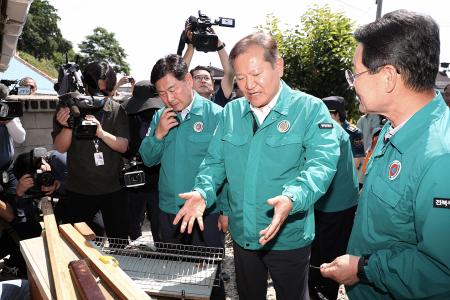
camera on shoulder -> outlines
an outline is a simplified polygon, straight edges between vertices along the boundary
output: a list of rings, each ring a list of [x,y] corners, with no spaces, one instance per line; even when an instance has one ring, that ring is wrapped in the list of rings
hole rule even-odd
[[[93,114],[103,108],[105,101],[104,97],[90,96],[85,94],[85,84],[83,76],[77,63],[72,63],[66,62],[66,64],[62,65],[59,70],[58,82],[55,84],[54,88],[57,92],[59,96],[58,97],[62,106],[69,107],[70,111],[70,116],[68,120],[68,127],[74,129],[74,136],[79,139],[94,139],[96,136],[97,125],[93,122],[85,120],[85,116],[89,114]]]
[[[5,121],[10,120],[17,117],[22,117],[23,115],[23,109],[22,102],[18,101],[14,101],[0,100],[0,121]]]

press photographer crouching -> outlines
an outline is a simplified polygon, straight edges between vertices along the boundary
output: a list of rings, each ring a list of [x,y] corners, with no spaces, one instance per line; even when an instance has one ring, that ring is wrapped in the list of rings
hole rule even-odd
[[[56,210],[57,217],[64,223],[89,222],[99,210],[102,214],[107,237],[128,238],[128,229],[122,224],[127,224],[127,215],[123,210],[128,206],[125,192],[122,190],[119,178],[123,166],[122,153],[125,153],[128,147],[129,128],[126,114],[123,108],[110,98],[116,84],[116,74],[109,64],[105,62],[94,62],[87,65],[82,75],[83,84],[81,86],[79,78],[71,71],[59,78],[61,84],[69,82],[67,90],[72,92],[75,85],[80,93],[86,91],[86,96],[103,96],[96,98],[97,104],[88,100],[78,100],[68,97],[60,97],[61,101],[56,110],[52,135],[55,149],[62,153],[67,152],[67,161],[68,175],[65,189],[67,197],[59,201]],[[67,103],[75,103],[80,113],[81,125],[85,121],[95,124],[95,135],[91,137],[75,134],[74,124],[69,124],[69,119],[77,113],[73,106]],[[85,101],[86,107],[79,104]],[[87,98],[79,96],[83,99]]]
[[[0,222],[2,229],[0,241],[0,258],[10,255],[9,259],[5,260],[2,274],[22,278],[26,278],[27,274],[25,262],[20,252],[19,242],[24,239],[36,237],[41,234],[41,227],[39,223],[39,215],[38,202],[42,196],[51,196],[59,187],[60,183],[55,178],[53,174],[49,163],[46,159],[46,148],[36,148],[27,153],[23,153],[18,156],[14,162],[13,168],[2,172],[2,180],[0,196],[0,202],[3,206],[3,212],[7,214],[0,213],[1,218]]]
[[[138,151],[142,141],[147,133],[154,113],[165,105],[159,97],[155,87],[151,84],[149,80],[144,80],[136,83],[134,87],[132,97],[125,101],[122,105],[128,114],[130,129],[130,140],[129,149],[124,156],[129,160],[128,164],[122,173],[123,177],[123,184],[129,196],[129,235],[132,240],[136,239],[143,234],[141,229],[143,221],[145,209],[147,208],[147,217],[150,222],[151,226],[152,237],[155,242],[160,242],[159,217],[159,203],[158,186],[160,165],[149,167],[144,165]]]

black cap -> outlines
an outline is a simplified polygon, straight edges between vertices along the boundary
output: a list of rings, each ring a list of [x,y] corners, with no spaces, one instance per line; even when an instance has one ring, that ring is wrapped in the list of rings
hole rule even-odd
[[[132,97],[131,97],[123,102],[122,106],[128,114],[136,114],[145,110],[153,108],[159,109],[165,106],[162,101],[159,97],[155,87],[151,84],[149,80],[143,80],[136,83],[134,87]]]
[[[341,114],[345,114],[345,100],[343,97],[337,96],[330,96],[322,99],[328,108],[329,111],[332,112],[337,112]]]

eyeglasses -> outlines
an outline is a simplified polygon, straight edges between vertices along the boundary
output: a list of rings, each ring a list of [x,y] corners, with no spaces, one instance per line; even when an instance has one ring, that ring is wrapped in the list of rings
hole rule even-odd
[[[198,82],[200,82],[204,80],[205,81],[209,81],[211,80],[210,76],[206,75],[197,75],[193,77],[194,80]]]
[[[366,70],[362,72],[354,74],[353,73],[351,70],[347,69],[345,71],[345,76],[348,83],[350,87],[353,87],[354,85],[354,83],[357,77],[361,75],[370,71],[369,69]]]

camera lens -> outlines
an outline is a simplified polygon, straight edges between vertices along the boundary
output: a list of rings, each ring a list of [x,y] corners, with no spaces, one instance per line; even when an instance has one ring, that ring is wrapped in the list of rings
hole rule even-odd
[[[142,178],[140,173],[136,173],[138,174],[134,174],[130,176],[130,181],[133,183],[140,183],[142,182]]]
[[[47,171],[40,174],[38,174],[38,178],[37,180],[40,185],[48,187],[48,186],[52,186],[54,183],[55,179],[54,175],[50,172]]]

